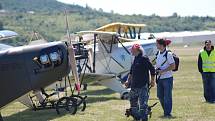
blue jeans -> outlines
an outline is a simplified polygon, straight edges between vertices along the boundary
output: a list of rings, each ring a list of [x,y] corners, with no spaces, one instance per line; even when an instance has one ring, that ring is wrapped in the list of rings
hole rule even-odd
[[[215,100],[215,73],[204,73],[203,71],[202,76],[203,82],[204,94],[205,100],[208,102],[214,102]]]
[[[148,92],[148,87],[147,85],[141,88],[131,88],[130,95],[130,103],[132,116],[137,119],[147,119],[148,113],[148,104],[147,106],[148,102],[148,97],[149,99]],[[139,104],[138,102],[139,100]]]
[[[172,115],[171,114],[172,108],[172,97],[173,81],[173,77],[169,77],[171,78],[160,79],[158,80],[157,85],[157,96],[159,99],[161,105],[164,111],[164,116]]]

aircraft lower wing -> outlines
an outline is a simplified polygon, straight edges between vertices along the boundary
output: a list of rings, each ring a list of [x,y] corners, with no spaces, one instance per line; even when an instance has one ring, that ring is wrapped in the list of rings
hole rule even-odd
[[[109,88],[114,91],[118,93],[120,93],[120,95],[121,99],[126,99],[128,95],[129,90],[128,90],[123,86],[121,82],[121,78],[118,77],[118,74],[100,74],[90,73],[86,73],[84,77],[85,79],[90,80],[96,81],[100,84]]]

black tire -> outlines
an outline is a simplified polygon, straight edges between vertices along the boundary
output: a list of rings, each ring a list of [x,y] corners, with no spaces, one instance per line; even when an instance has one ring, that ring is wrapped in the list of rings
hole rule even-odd
[[[67,108],[68,106],[67,110],[69,113],[73,115],[76,114],[77,110],[77,100],[74,98],[68,97],[67,104]]]
[[[68,111],[69,113],[74,114],[78,111],[77,110],[76,100],[69,97],[63,97],[59,99],[56,104],[56,108],[57,114],[61,114],[59,113],[63,111]]]
[[[71,98],[75,98],[77,101],[77,108],[81,110],[81,111],[85,111],[86,107],[86,99],[85,101],[86,97],[83,97],[79,95],[72,95]]]
[[[123,100],[128,100],[130,97],[129,92],[124,92],[121,96],[120,98]]]

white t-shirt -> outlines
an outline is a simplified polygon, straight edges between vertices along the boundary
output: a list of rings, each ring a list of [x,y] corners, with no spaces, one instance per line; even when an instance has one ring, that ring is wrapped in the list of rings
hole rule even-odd
[[[168,58],[165,57],[166,51],[161,54],[159,50],[156,61],[156,68],[161,68],[159,69],[163,70],[169,67],[171,63],[172,64],[176,62],[174,61],[172,53],[170,52],[167,53],[167,57]],[[164,73],[160,76],[160,79],[163,79],[172,77],[172,71],[168,71]],[[165,63],[163,62],[166,61]],[[167,59],[167,62],[166,60]]]

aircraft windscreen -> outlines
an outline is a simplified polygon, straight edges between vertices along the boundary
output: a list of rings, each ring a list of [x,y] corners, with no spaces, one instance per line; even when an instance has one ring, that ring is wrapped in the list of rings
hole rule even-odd
[[[8,30],[0,30],[0,44],[4,45],[1,47],[1,51],[3,47],[4,49],[9,47],[10,45],[10,47],[17,46],[21,46],[25,44],[26,42],[24,38],[24,37],[19,36],[16,32]]]
[[[10,48],[14,47],[9,45],[4,44],[0,44],[0,51],[5,50],[9,48]]]

